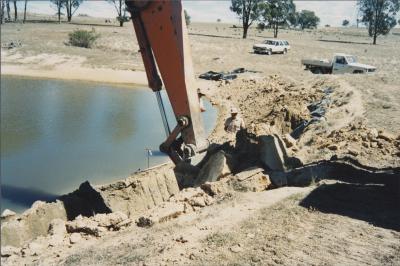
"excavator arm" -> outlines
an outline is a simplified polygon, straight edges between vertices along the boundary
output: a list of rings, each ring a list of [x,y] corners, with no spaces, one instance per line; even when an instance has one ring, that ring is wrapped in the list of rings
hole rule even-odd
[[[126,4],[131,15],[147,76],[149,86],[156,94],[167,137],[166,141],[160,145],[160,150],[168,154],[174,163],[187,160],[194,155],[207,149],[208,143],[205,136],[194,74],[189,41],[181,1],[134,1],[126,0]],[[163,86],[163,82],[176,119],[176,125],[171,132],[160,93]]]

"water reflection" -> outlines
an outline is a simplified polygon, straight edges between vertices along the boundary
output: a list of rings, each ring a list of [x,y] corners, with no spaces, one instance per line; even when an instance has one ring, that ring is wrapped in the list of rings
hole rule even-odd
[[[11,202],[15,205],[20,206],[24,208],[29,208],[34,202],[38,200],[47,201],[53,201],[60,196],[46,192],[36,189],[20,187],[12,186],[13,185],[1,184],[1,190],[2,198],[3,198]]]
[[[2,77],[1,88],[1,134],[1,150],[2,156],[15,153],[33,144],[35,140],[39,138],[41,134],[39,122],[31,117],[40,118],[40,105],[32,105],[32,102],[37,102],[42,96],[40,90],[36,90],[28,85],[27,89],[22,93],[20,88],[16,86],[15,90],[2,89],[6,85]]]
[[[30,195],[29,199],[39,199],[44,195],[59,195],[70,191],[86,180],[95,184],[111,182],[126,176],[140,168],[147,168],[147,160],[145,148],[152,148],[156,150],[158,146],[165,138],[164,132],[155,97],[149,89],[133,89],[93,83],[1,77],[1,173],[2,183],[8,185],[2,189],[2,209],[6,208],[23,209],[28,204],[23,195]],[[204,118],[206,126],[209,131],[215,122],[216,112],[207,102],[207,111]],[[168,160],[167,156],[152,156],[149,161],[154,165]],[[173,121],[172,109],[168,106],[169,118]]]

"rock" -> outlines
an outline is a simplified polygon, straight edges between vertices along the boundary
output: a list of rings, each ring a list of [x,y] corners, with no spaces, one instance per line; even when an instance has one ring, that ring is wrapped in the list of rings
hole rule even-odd
[[[63,236],[67,233],[66,226],[66,222],[63,220],[59,219],[55,219],[50,222],[48,233],[52,236],[56,235],[60,235]]]
[[[42,237],[39,237],[33,241],[29,243],[23,252],[28,255],[35,256],[39,255],[47,248],[48,244],[46,240]]]
[[[377,148],[378,144],[377,142],[371,142],[370,145],[370,147],[375,148]]]
[[[137,226],[142,227],[151,227],[154,223],[151,219],[144,217],[140,217],[136,222]]]
[[[64,243],[65,235],[53,235],[52,237],[51,235],[48,241],[48,245],[54,247],[61,245]]]
[[[19,255],[21,251],[20,249],[12,246],[2,246],[1,249],[1,257],[9,257],[13,255]]]
[[[129,219],[124,220],[119,223],[115,225],[114,225],[113,229],[116,230],[118,230],[124,227],[125,227],[129,226],[132,222],[132,220],[128,218]]]
[[[377,137],[381,139],[383,139],[389,142],[393,141],[394,139],[395,141],[395,136],[387,132],[382,132],[380,133],[379,133]]]
[[[370,129],[367,135],[368,137],[368,139],[373,140],[377,138],[379,133],[378,134],[378,130],[374,128],[373,128],[371,129]]]
[[[208,205],[203,197],[195,197],[191,199],[187,202],[193,207],[204,207]]]
[[[149,211],[148,215],[143,216],[145,220],[146,219],[150,220],[152,224],[156,223],[160,223],[176,218],[185,212],[185,203],[181,202],[164,202],[159,206]]]
[[[205,193],[201,188],[197,187],[198,188],[186,188],[182,190],[177,194],[171,198],[171,201],[180,202],[184,202],[189,200],[195,197],[203,196]]]
[[[362,145],[363,146],[366,148],[369,148],[370,146],[371,145],[367,142],[363,142]]]
[[[201,169],[195,181],[196,185],[198,186],[205,183],[206,182],[213,182],[218,180],[230,174],[230,169],[228,165],[227,166],[227,161],[225,153],[222,151],[218,151],[218,152],[212,155]]]
[[[357,156],[359,155],[359,151],[354,148],[350,148],[349,146],[348,151],[348,152],[350,155]]]
[[[63,220],[67,220],[67,214],[62,201],[58,201],[51,203],[37,202],[33,204],[32,208],[27,210],[23,214],[11,217],[11,219],[5,222],[2,222],[1,229],[1,237],[2,245],[9,245],[17,247],[20,247],[39,236],[47,235],[51,221],[57,218]]]
[[[67,233],[66,226],[66,222],[63,220],[59,219],[55,219],[51,221],[48,232],[50,236],[49,242],[49,246],[56,246],[60,245],[64,242],[64,238]]]
[[[330,150],[335,151],[339,149],[339,146],[336,144],[330,144],[327,148]]]
[[[128,219],[127,215],[121,212],[114,212],[116,213],[104,214],[96,214],[93,218],[93,220],[97,222],[99,226],[105,227],[108,228],[116,228],[118,224]]]
[[[285,169],[284,153],[281,148],[278,141],[277,137],[276,137],[272,135],[267,135],[265,136],[261,136],[259,137],[260,141],[259,143],[260,149],[260,158],[261,162],[269,168],[269,169],[277,171],[284,171]]]
[[[242,181],[255,175],[264,171],[264,169],[259,167],[253,167],[246,169],[241,172],[236,174],[235,177],[238,179],[236,180]]]
[[[241,244],[236,244],[238,245],[231,246],[229,249],[230,251],[234,253],[238,253],[242,251],[244,249],[239,245]]]
[[[84,233],[90,235],[97,236],[101,236],[105,231],[106,233],[107,229],[103,227],[100,227],[96,221],[95,223],[95,221],[85,217],[86,218],[78,218],[73,221],[67,222],[66,224],[67,232],[70,233]]]
[[[229,178],[229,177],[216,182],[208,182],[204,184],[201,185],[201,189],[202,189],[208,194],[212,196],[214,196],[227,193],[230,191],[234,190],[233,189],[228,182]]]
[[[197,188],[188,188],[184,189],[179,193],[173,197],[172,197],[170,201],[177,202],[186,202],[193,207],[204,207],[212,204],[214,200],[213,199],[213,198],[206,193],[200,188],[199,187]]]
[[[71,244],[74,244],[80,242],[82,239],[82,237],[80,233],[72,233],[69,239]]]
[[[37,209],[41,207],[45,206],[46,202],[42,201],[36,201],[32,204],[31,209]]]
[[[101,197],[104,201],[104,205],[108,208],[109,212],[95,212],[100,213],[121,212],[134,217],[160,204],[179,192],[179,188],[172,164],[168,164],[136,173],[129,177],[123,181],[113,183],[96,188]]]
[[[1,217],[1,219],[5,219],[16,215],[16,213],[15,212],[8,209],[6,209],[2,212]]]
[[[282,139],[283,139],[284,142],[287,148],[290,148],[295,146],[296,144],[296,140],[291,136],[289,135],[291,134],[285,134]]]
[[[186,243],[189,241],[182,236],[180,236],[180,237],[175,239],[176,242],[182,243]]]
[[[246,191],[258,192],[266,190],[271,184],[271,182],[268,175],[266,175],[262,173],[258,173],[258,174],[252,176],[244,180],[238,182],[234,188],[235,190]],[[236,188],[239,187],[239,189]]]

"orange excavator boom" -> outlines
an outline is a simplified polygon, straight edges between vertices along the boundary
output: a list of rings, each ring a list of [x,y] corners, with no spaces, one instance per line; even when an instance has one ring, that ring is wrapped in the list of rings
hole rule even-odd
[[[174,163],[187,160],[194,155],[207,149],[208,145],[205,135],[201,114],[190,48],[185,20],[181,1],[132,1],[126,0],[126,4],[131,15],[147,76],[149,86],[156,94],[167,135],[166,141],[160,145],[160,150],[168,154]],[[169,126],[160,93],[163,83],[176,118],[177,123],[172,132]]]

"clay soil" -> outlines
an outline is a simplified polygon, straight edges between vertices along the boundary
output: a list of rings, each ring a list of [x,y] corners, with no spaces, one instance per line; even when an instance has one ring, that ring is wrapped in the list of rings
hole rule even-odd
[[[189,28],[195,71],[199,74],[209,70],[228,71],[240,67],[256,71],[241,74],[237,80],[226,82],[198,82],[210,100],[219,106],[220,112],[216,127],[209,139],[214,143],[234,143],[235,136],[223,132],[223,123],[231,106],[239,108],[250,133],[259,134],[272,130],[282,136],[294,130],[301,121],[312,119],[307,105],[324,99],[328,87],[330,100],[324,119],[310,126],[289,150],[290,154],[307,163],[338,157],[350,157],[364,165],[377,168],[389,168],[400,167],[400,76],[398,72],[400,65],[399,34],[378,38],[378,46],[371,45],[365,29],[342,29],[334,28],[309,31],[280,31],[279,38],[288,39],[292,48],[287,55],[257,55],[252,53],[251,45],[271,36],[271,32],[251,30],[248,40],[241,39],[241,29],[218,23],[213,24],[193,23]],[[150,228],[139,228],[134,224],[118,232],[112,232],[102,237],[90,237],[78,243],[56,248],[50,248],[38,255],[2,258],[3,265],[56,265],[114,265],[118,264],[137,265],[315,265],[400,265],[400,189],[374,184],[357,184],[333,181],[322,181],[305,188],[282,188],[260,192],[231,192],[217,199],[216,203]],[[20,39],[23,47],[2,50],[2,66],[20,66],[42,70],[54,68],[61,64],[91,68],[144,71],[131,25],[127,23],[123,28],[111,26],[95,26],[85,21],[86,25],[33,23],[3,25],[1,33],[1,44]],[[377,66],[377,72],[370,75],[315,75],[303,70],[300,61],[303,57],[330,58],[337,51],[356,55],[360,62]],[[85,49],[66,46],[67,34],[77,27],[90,29],[94,27],[101,35],[93,49]]]

